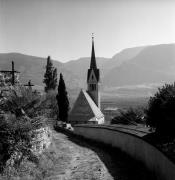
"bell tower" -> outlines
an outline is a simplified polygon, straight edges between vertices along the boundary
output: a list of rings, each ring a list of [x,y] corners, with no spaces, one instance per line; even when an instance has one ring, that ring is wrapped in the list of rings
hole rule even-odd
[[[95,54],[94,43],[94,37],[92,34],[92,48],[91,57],[90,68],[88,69],[87,78],[87,91],[89,95],[90,95],[92,99],[99,108],[100,108],[100,97],[99,88],[100,76],[100,72],[98,68],[97,67]]]

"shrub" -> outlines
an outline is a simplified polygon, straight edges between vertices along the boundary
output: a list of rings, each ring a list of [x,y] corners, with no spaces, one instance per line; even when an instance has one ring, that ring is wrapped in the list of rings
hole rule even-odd
[[[48,92],[41,97],[41,102],[37,109],[38,113],[43,115],[44,114],[48,117],[52,118],[57,119],[58,111],[58,107],[56,97],[57,94],[56,91],[52,90],[49,90]]]
[[[33,156],[31,152],[31,143],[32,139],[31,135],[31,131],[35,130],[39,128],[44,125],[44,121],[40,118],[32,118],[35,114],[35,109],[40,102],[40,96],[38,93],[30,91],[29,89],[21,86],[13,88],[6,93],[6,95],[0,103],[0,108],[1,112],[0,117],[0,152],[1,156],[0,167],[2,171],[5,166],[12,167],[18,167],[24,158]]]
[[[2,171],[6,165],[11,166],[18,167],[20,163],[23,159],[25,157],[30,156],[31,152],[30,151],[30,138],[29,133],[32,129],[32,125],[30,122],[23,118],[17,119],[14,115],[9,113],[10,114],[7,114],[3,117],[1,117],[0,126],[0,144],[1,146],[0,153],[2,157],[1,156],[0,166]]]
[[[144,119],[143,118],[144,116],[143,111],[130,108],[129,110],[125,111],[120,111],[120,115],[119,115],[115,117],[111,120],[111,124],[118,124],[118,123],[127,125],[132,124],[137,125],[139,123],[144,123]]]
[[[154,96],[150,98],[148,105],[148,107],[145,112],[146,112],[147,120],[147,124],[156,129],[156,132],[160,134],[169,135],[175,135],[175,83],[173,84],[166,84],[162,87],[158,89],[158,91]]]
[[[1,110],[6,111],[4,112],[9,112],[14,113],[17,117],[25,114],[25,112],[27,116],[32,117],[35,115],[35,108],[39,105],[40,101],[40,95],[36,92],[37,91],[33,92],[27,88],[23,86],[18,86],[16,87],[11,89],[7,92],[3,101],[2,103],[1,101]]]

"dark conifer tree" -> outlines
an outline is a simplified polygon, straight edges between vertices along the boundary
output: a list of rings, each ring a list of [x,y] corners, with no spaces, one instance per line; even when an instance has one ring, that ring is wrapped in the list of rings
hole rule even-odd
[[[58,88],[58,92],[57,97],[56,95],[59,111],[59,112],[58,116],[61,121],[66,122],[67,122],[68,118],[69,104],[69,102],[66,89],[65,83],[63,77],[63,76],[60,72],[60,76]]]
[[[52,62],[50,58],[50,56],[48,56],[47,60],[46,71],[44,75],[44,78],[43,82],[44,82],[46,86],[45,87],[45,92],[48,92],[48,90],[55,89],[57,85],[57,71],[55,67],[54,69]]]
[[[53,69],[52,80],[52,86],[51,84],[52,89],[55,89],[57,85],[57,69],[55,68]]]

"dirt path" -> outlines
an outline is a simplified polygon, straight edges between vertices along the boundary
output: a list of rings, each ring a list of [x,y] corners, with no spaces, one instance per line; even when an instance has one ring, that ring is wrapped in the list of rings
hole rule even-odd
[[[102,150],[98,147],[88,143],[83,142],[80,140],[73,137],[69,137],[61,133],[54,132],[53,138],[54,136],[55,147],[57,154],[54,165],[54,169],[52,168],[47,175],[47,180],[114,180],[112,179],[121,180],[127,180],[131,179],[138,180],[143,179],[141,180],[151,179],[148,172],[145,171],[142,167],[138,166],[132,160],[120,153],[116,151],[116,154],[112,154],[109,152]]]

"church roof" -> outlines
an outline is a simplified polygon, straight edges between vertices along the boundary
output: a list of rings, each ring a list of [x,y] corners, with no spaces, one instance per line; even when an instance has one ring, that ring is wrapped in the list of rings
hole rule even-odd
[[[86,98],[94,114],[94,116],[97,116],[95,117],[100,118],[104,116],[102,112],[101,111],[94,102],[86,91],[82,90],[84,95]]]
[[[94,102],[89,95],[85,90],[81,90],[79,95],[70,113],[70,116],[69,120],[72,121],[91,121],[91,119],[95,117],[97,120],[104,117],[103,113],[101,111]]]

